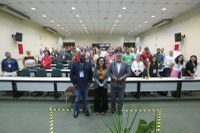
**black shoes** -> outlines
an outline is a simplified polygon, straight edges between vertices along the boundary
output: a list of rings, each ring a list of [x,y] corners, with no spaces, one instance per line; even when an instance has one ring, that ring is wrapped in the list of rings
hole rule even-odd
[[[120,115],[122,115],[122,110],[119,110],[118,113]]]
[[[76,118],[78,117],[78,111],[74,111],[73,117]]]
[[[86,116],[89,116],[89,111],[87,110],[85,110],[84,113]]]

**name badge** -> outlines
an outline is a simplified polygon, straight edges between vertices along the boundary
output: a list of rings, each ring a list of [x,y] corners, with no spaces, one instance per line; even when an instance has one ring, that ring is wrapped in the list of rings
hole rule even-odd
[[[146,62],[149,62],[149,58],[146,58]]]
[[[153,69],[153,74],[156,74],[156,69]]]
[[[79,74],[80,78],[84,78],[84,71],[79,71]]]
[[[11,64],[9,64],[8,67],[11,68]]]
[[[112,60],[109,60],[110,63],[112,63]]]
[[[63,54],[63,59],[65,59],[65,56]]]
[[[197,67],[194,67],[193,71],[196,72],[197,71]]]

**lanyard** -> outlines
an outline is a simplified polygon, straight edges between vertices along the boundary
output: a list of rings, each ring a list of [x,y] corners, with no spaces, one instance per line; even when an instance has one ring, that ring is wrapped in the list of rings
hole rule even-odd
[[[11,59],[7,59],[7,63],[10,64],[11,64]]]

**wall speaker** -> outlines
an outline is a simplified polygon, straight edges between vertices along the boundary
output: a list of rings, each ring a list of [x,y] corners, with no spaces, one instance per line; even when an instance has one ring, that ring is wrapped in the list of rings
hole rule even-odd
[[[15,40],[19,42],[22,42],[22,38],[23,34],[22,33],[18,33],[18,31],[15,36]]]
[[[181,42],[182,37],[181,34],[182,33],[176,33],[175,36],[175,42]]]

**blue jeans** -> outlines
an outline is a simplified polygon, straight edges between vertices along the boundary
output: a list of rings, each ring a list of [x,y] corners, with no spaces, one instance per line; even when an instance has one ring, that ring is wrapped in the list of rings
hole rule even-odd
[[[74,111],[79,111],[80,101],[80,97],[82,97],[82,101],[83,111],[86,111],[87,109],[87,103],[88,91],[88,87],[77,86],[75,93],[75,104]]]

